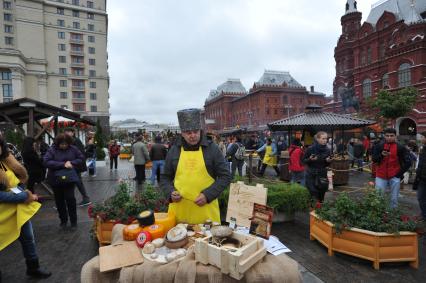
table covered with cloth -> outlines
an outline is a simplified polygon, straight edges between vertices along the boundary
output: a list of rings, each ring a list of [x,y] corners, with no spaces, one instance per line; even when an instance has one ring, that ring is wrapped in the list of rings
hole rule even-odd
[[[125,267],[120,270],[102,273],[99,271],[99,255],[93,258],[84,264],[81,273],[81,283],[99,283],[120,282],[133,283],[131,282],[180,283],[191,283],[198,282],[209,283],[230,282],[265,283],[272,283],[276,282],[285,283],[301,282],[301,276],[299,272],[297,262],[284,254],[276,256],[268,254],[260,261],[247,271],[242,279],[239,281],[221,273],[220,269],[211,265],[204,265],[195,261],[195,256],[193,249],[189,249],[186,257],[180,261],[163,264],[152,262],[144,258],[143,264]],[[121,223],[114,226],[112,233],[112,244],[123,241],[122,232],[125,227]]]

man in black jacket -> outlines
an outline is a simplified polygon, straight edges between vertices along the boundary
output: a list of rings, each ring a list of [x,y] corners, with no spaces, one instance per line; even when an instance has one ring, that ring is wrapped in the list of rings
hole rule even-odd
[[[426,146],[425,148],[426,142],[426,132],[421,132],[421,138],[422,148],[420,152],[418,166],[416,170],[416,177],[415,181],[413,185],[413,190],[417,190],[417,197],[421,211],[422,220],[421,225],[424,232],[426,221]]]
[[[169,212],[175,213],[177,222],[183,222],[194,224],[204,223],[208,219],[220,223],[220,213],[217,198],[229,184],[231,180],[230,172],[223,156],[217,145],[202,136],[199,109],[186,109],[178,112],[178,119],[182,134],[182,138],[178,138],[167,154],[164,171],[161,175],[160,186],[170,197]]]
[[[167,153],[167,149],[163,143],[162,145],[162,140],[161,136],[156,136],[155,138],[155,142],[151,147],[150,151],[149,152],[151,162],[152,160],[151,180],[151,184],[155,186],[155,177],[157,174],[157,179],[158,185],[160,182],[160,176],[161,172],[163,172],[164,165]]]

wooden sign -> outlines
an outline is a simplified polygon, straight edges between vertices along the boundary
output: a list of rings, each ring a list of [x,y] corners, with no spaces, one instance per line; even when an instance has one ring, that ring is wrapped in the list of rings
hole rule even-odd
[[[255,203],[266,205],[267,199],[267,188],[264,187],[263,184],[257,184],[256,186],[252,186],[246,185],[242,182],[235,183],[231,183],[228,204],[226,219],[227,223],[231,221],[231,217],[236,219],[236,224],[240,226],[249,227],[251,222],[250,219],[252,216],[254,204]]]
[[[128,241],[124,242],[120,242],[113,245],[102,247],[99,248],[100,264],[100,272],[106,272],[122,268],[123,267],[139,264],[143,263],[143,257],[139,249],[136,245],[135,241]]]

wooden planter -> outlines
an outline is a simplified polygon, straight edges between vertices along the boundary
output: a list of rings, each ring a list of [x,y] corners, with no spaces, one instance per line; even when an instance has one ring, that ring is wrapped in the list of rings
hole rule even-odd
[[[418,268],[418,244],[417,233],[409,232],[402,232],[397,236],[393,234],[386,233],[372,232],[367,230],[352,228],[349,230],[343,230],[341,234],[336,234],[331,222],[321,220],[316,216],[315,212],[310,212],[310,239],[318,241],[328,248],[328,253],[331,257],[335,251],[372,261],[375,269],[378,270],[381,262],[410,262],[410,266],[414,268]]]
[[[100,246],[102,246],[111,244],[111,238],[112,230],[114,226],[116,223],[115,221],[107,221],[103,222],[101,218],[97,217],[95,221],[95,226],[96,236],[98,240]]]
[[[122,159],[130,159],[131,158],[131,154],[129,153],[120,153],[119,158]]]
[[[332,172],[334,173],[333,177],[333,184],[336,185],[344,185],[348,184],[349,178],[349,169],[350,161],[348,160],[333,160],[331,164],[331,168],[337,170]]]

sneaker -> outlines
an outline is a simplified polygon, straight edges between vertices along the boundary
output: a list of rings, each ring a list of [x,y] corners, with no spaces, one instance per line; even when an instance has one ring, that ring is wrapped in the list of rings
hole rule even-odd
[[[89,200],[82,200],[79,204],[80,207],[87,206],[93,203]]]

